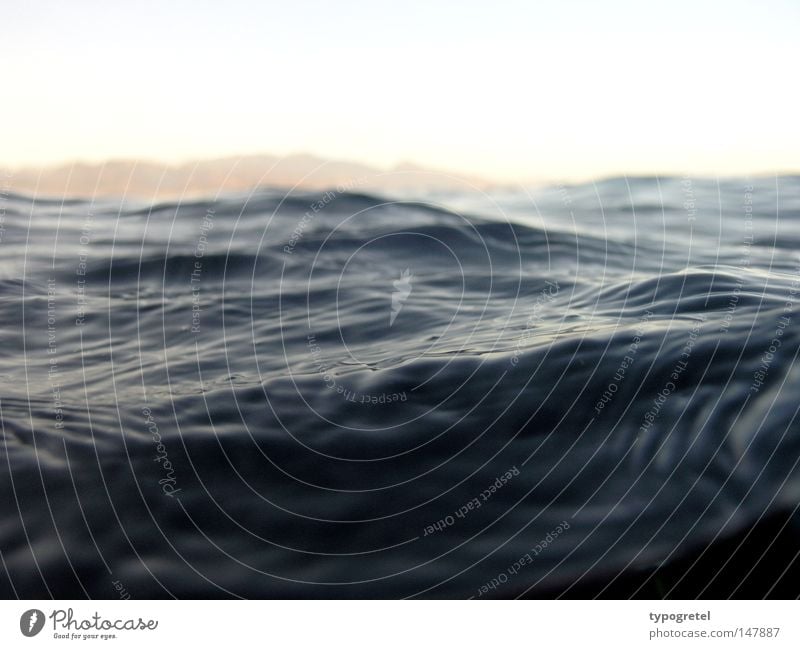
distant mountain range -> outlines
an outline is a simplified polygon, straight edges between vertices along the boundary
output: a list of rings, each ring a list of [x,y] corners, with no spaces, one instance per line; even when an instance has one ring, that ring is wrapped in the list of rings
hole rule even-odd
[[[95,164],[78,163],[49,167],[11,169],[10,191],[43,196],[123,196],[146,200],[214,195],[218,192],[240,192],[262,187],[309,189],[345,189],[351,191],[374,191],[407,192],[462,190],[471,187],[486,189],[494,184],[480,178],[426,169],[410,163],[384,169],[347,161],[327,160],[311,155],[300,154],[283,157],[264,155],[255,155],[196,161],[173,165],[122,159]]]

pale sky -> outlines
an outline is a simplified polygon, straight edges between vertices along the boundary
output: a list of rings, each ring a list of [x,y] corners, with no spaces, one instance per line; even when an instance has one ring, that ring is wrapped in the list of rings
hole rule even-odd
[[[286,154],[305,152],[386,166],[405,161],[502,180],[579,179],[621,173],[701,173],[724,174],[800,170],[798,65],[800,61],[800,2],[772,0],[710,2],[702,0],[651,2],[555,0],[551,2],[406,0],[249,2],[242,0],[157,2],[151,1],[37,0],[3,4],[0,14],[2,93],[0,100],[0,163],[12,166],[125,157],[174,162],[190,159],[255,153]]]

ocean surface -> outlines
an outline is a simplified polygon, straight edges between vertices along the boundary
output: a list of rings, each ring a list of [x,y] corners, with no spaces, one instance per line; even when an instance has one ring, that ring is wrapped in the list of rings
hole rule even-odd
[[[360,193],[357,186],[313,192],[275,190],[155,204],[127,199],[64,200],[4,193],[0,198],[0,596],[29,598],[308,597],[340,598],[655,597],[798,596],[800,461],[800,177],[749,178],[621,178],[543,189],[451,192],[400,198]]]

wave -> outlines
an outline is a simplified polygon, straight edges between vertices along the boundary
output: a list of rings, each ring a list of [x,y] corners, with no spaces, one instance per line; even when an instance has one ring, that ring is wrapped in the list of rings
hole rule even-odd
[[[800,283],[799,179],[790,176],[766,179],[629,178],[486,197],[450,193],[409,200],[353,192],[282,193],[274,190],[209,199],[135,206],[121,201],[42,201],[13,196],[6,203],[0,262],[0,314],[5,345],[0,357],[3,485],[11,495],[0,512],[1,594],[28,597],[111,597],[116,579],[138,597],[353,597],[796,596],[797,570],[786,550],[797,538],[796,505],[800,491],[796,394],[799,381],[796,301]]]

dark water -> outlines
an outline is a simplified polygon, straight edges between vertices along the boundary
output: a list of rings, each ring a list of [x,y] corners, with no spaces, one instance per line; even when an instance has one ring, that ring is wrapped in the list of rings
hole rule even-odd
[[[719,180],[635,178],[543,190],[439,195],[415,202],[342,192],[303,194],[268,191],[207,201],[148,205],[109,200],[65,201],[3,195],[0,250],[0,415],[2,419],[0,541],[0,593],[7,597],[117,597],[120,587],[132,597],[238,597],[795,596],[800,485],[798,407],[800,332],[800,177]]]

